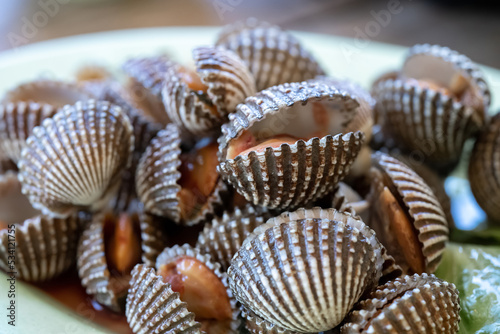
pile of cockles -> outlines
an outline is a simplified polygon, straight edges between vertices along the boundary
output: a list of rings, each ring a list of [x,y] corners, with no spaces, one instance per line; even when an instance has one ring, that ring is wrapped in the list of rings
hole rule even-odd
[[[224,27],[213,45],[194,48],[192,58],[178,61],[165,54],[127,60],[120,76],[99,67],[83,67],[71,82],[41,80],[25,83],[4,93],[0,108],[0,267],[7,271],[7,225],[16,224],[16,270],[20,279],[30,282],[50,281],[76,265],[82,286],[95,301],[108,309],[125,315],[133,333],[456,333],[461,316],[457,287],[434,276],[454,225],[442,180],[458,165],[465,142],[478,137],[469,164],[471,187],[478,202],[492,220],[500,221],[500,116],[488,117],[490,93],[479,67],[466,57],[443,46],[417,45],[410,48],[401,68],[378,77],[369,92],[350,81],[331,77],[291,33],[270,24],[251,19]],[[168,231],[171,225],[178,226],[177,234]]]

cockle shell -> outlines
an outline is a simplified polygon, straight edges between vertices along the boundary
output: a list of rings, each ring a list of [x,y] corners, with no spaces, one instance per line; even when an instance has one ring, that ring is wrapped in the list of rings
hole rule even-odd
[[[382,248],[373,231],[360,220],[347,213],[342,213],[332,209],[318,214],[328,218],[308,218],[296,220],[282,216],[270,219],[267,223],[256,228],[233,258],[228,273],[230,286],[235,296],[242,305],[270,323],[288,330],[306,333],[325,331],[337,326],[364,292],[376,286],[382,272],[383,259],[381,255]]]
[[[257,315],[253,312],[249,310],[244,307],[242,309],[241,315],[245,321],[245,329],[251,334],[294,334],[299,332],[291,331],[280,327],[269,322],[263,319]]]
[[[397,279],[379,287],[370,294],[369,298],[358,303],[348,316],[341,330],[341,334],[383,333],[387,334],[412,333],[416,334],[425,333],[453,334],[458,332],[460,319],[460,308],[458,291],[455,286],[432,275],[420,274]]]
[[[219,172],[246,200],[255,205],[284,209],[300,206],[319,198],[332,191],[338,182],[346,176],[363,143],[363,134],[359,132],[344,134],[340,133],[353,118],[358,104],[352,97],[327,85],[306,82],[288,84],[272,87],[246,99],[229,118],[229,122],[223,125],[222,134],[219,140]],[[227,152],[231,142],[239,137],[246,131],[270,135],[275,135],[284,131],[299,138],[309,134],[317,127],[307,109],[307,103],[318,102],[335,104],[333,108],[328,110],[328,115],[332,115],[328,122],[329,133],[335,133],[321,138],[312,138],[308,140],[299,140],[294,144],[283,144],[277,148],[268,148],[263,152],[252,151],[247,155],[239,155],[232,159],[227,159]]]
[[[167,332],[193,334],[201,334],[201,324],[195,321],[195,315],[188,311],[186,303],[181,301],[178,293],[172,290],[170,284],[164,282],[162,277],[156,274],[155,269],[139,264],[133,269],[129,292],[127,299],[126,310],[127,320],[132,331],[136,334],[158,334]]]
[[[224,212],[222,217],[216,217],[208,224],[206,224],[203,230],[199,235],[196,247],[203,254],[209,254],[213,260],[221,264],[223,271],[227,270],[231,260],[235,253],[239,250],[245,239],[256,227],[264,223],[272,215],[268,212],[260,212],[248,204],[244,209],[235,208],[233,212]]]
[[[117,83],[108,83],[101,86],[99,96],[101,100],[105,100],[115,105],[119,105],[128,117],[132,126],[134,135],[134,149],[130,166],[123,173],[122,180],[119,189],[110,202],[108,207],[115,212],[121,212],[126,211],[133,212],[139,210],[138,205],[139,201],[137,197],[135,186],[135,176],[138,164],[142,155],[151,141],[163,127],[145,114],[142,110],[136,108],[130,101],[126,91]]]
[[[82,286],[84,286],[88,294],[94,297],[96,301],[116,312],[123,312],[125,307],[125,300],[129,284],[129,275],[124,275],[117,273],[111,271],[106,257],[104,226],[106,213],[103,212],[94,216],[91,222],[84,230],[78,246],[77,264]],[[131,219],[138,219],[141,232],[141,259],[145,266],[154,266],[156,258],[166,245],[166,237],[158,218],[145,214],[141,214],[137,217]]]
[[[180,193],[181,187],[177,182],[182,178],[179,169],[181,162],[180,158],[181,150],[180,146],[181,142],[179,128],[173,124],[168,124],[165,129],[160,131],[157,136],[153,139],[140,161],[136,173],[136,191],[146,211],[159,216],[166,217],[178,223],[190,225],[194,225],[205,219],[210,219],[218,207],[222,207],[222,200],[227,191],[227,187],[220,177],[212,193],[208,198],[204,206],[198,210],[188,219],[183,219],[181,213],[182,208],[179,204],[181,201]]]
[[[91,100],[83,103],[79,102],[73,106],[67,106],[51,118],[44,120],[41,126],[35,128],[32,135],[28,139],[19,164],[20,173],[19,178],[23,185],[23,193],[27,195],[34,207],[49,215],[65,216],[79,209],[89,209],[95,211],[103,207],[119,186],[123,170],[128,167],[134,147],[133,129],[128,118],[119,107],[111,105],[107,102]]]
[[[32,102],[36,102],[42,104],[48,104],[55,108],[60,109],[64,106],[74,104],[78,101],[85,101],[92,98],[91,94],[77,84],[73,83],[51,80],[38,80],[22,84],[11,90],[6,93],[3,99],[3,103]]]
[[[170,67],[165,76],[165,83],[162,94],[165,107],[170,119],[185,131],[193,135],[211,135],[223,123],[227,121],[228,113],[233,112],[236,106],[247,97],[255,94],[255,80],[242,61],[234,52],[220,48],[210,47],[199,47],[192,50],[196,68],[196,73],[206,87],[206,92],[200,92],[192,89],[183,79],[183,68],[179,65]]]
[[[240,23],[224,29],[216,42],[216,46],[221,46],[237,53],[246,64],[255,78],[258,91],[280,84],[292,82],[299,82],[314,78],[315,76],[324,74],[323,70],[311,54],[303,48],[299,40],[286,31],[278,27],[262,23],[248,21],[248,23]],[[234,32],[230,32],[231,27],[234,28]]]
[[[40,125],[44,119],[51,117],[57,112],[56,108],[47,104],[41,104],[33,102],[19,102],[15,103],[0,104],[0,150],[3,156],[17,163],[21,156],[21,151],[26,145],[27,138],[32,134],[33,128]]]
[[[189,305],[181,301],[179,293],[173,291],[170,284],[164,282],[163,277],[156,272],[153,268],[149,269],[142,265],[137,265],[132,272],[131,288],[127,300],[126,314],[128,323],[134,333],[198,333],[202,333],[200,323],[195,320],[195,314],[188,310]],[[159,270],[161,265],[175,261],[177,257],[189,256],[205,264],[221,281],[223,285],[227,287],[227,279],[226,274],[220,271],[220,265],[212,261],[208,255],[202,255],[195,249],[187,245],[179,246],[177,245],[171,248],[166,248],[157,259],[156,270]],[[240,322],[238,318],[239,311],[229,288],[226,288],[233,312],[233,318],[227,330],[216,329],[213,333],[237,333]]]
[[[78,219],[74,215],[67,218],[60,219],[39,215],[15,225],[15,253],[9,252],[9,237],[8,230],[0,230],[0,267],[7,272],[16,272],[16,276],[23,280],[34,282],[45,281],[53,278],[61,274],[70,268],[75,262],[76,246],[80,230]],[[15,260],[14,268],[10,267],[9,254],[14,254]]]
[[[446,216],[446,220],[450,229],[450,230],[455,226],[453,217],[451,213],[451,201],[446,192],[444,183],[445,179],[432,169],[427,166],[420,160],[418,158],[398,153],[394,150],[389,152],[391,156],[392,156],[399,160],[415,171],[426,183],[432,190],[439,202]]]
[[[498,156],[499,148],[498,140],[500,132],[500,113],[492,117],[489,123],[483,130],[475,144],[470,160],[468,173],[471,190],[478,203],[492,221],[500,222],[500,186],[498,181],[500,178],[500,157]]]
[[[21,186],[15,173],[9,171],[7,174],[0,176],[0,217],[1,223],[6,225],[0,227],[0,268],[8,273],[12,273],[20,279],[33,282],[46,281],[64,272],[74,264],[76,257],[76,246],[80,231],[80,222],[77,216],[71,216],[65,219],[55,219],[41,215],[38,211],[32,208],[28,200],[21,192]]]
[[[490,101],[490,93],[479,69],[470,59],[447,48],[425,44],[412,47],[399,76],[380,79],[373,89],[375,99],[377,100],[376,109],[384,123],[382,126],[386,135],[390,136],[398,147],[413,155],[418,154],[429,164],[438,169],[443,173],[447,173],[458,163],[464,143],[469,138],[475,136],[487,119],[486,115]],[[429,80],[450,90],[453,94],[445,93],[442,89],[422,86],[418,80]],[[454,95],[459,88],[464,91],[458,97]]]
[[[370,194],[372,211],[369,224],[377,233],[377,237],[387,249],[389,254],[394,257],[405,273],[410,273],[421,270],[430,273],[434,272],[438,266],[447,241],[449,236],[449,230],[445,215],[437,199],[432,191],[422,178],[417,175],[414,171],[400,161],[378,151],[372,157],[372,189]],[[420,265],[416,263],[409,263],[402,248],[410,249],[407,240],[398,240],[398,235],[391,225],[391,218],[386,211],[395,209],[392,205],[388,207],[388,203],[383,202],[383,196],[388,190],[401,207],[401,212],[392,212],[404,215],[410,224],[407,228],[413,231],[417,257],[422,259],[422,268],[418,269]]]
[[[280,215],[268,221],[267,223],[279,221],[296,221],[306,219],[328,219],[332,220],[334,218],[337,211],[342,214],[349,215],[355,219],[360,220],[359,216],[355,216],[355,210],[350,206],[354,203],[345,202],[344,206],[340,205],[340,209],[336,207],[324,209],[318,207],[314,207],[309,209],[301,208],[297,210],[288,212],[284,212]],[[392,279],[402,276],[403,272],[401,267],[397,264],[392,256],[388,254],[387,249],[381,244],[379,244],[381,256],[383,260],[382,275],[379,280],[379,285],[382,281],[384,283]],[[347,190],[342,188],[342,182],[340,185],[338,192],[346,194]],[[337,196],[341,197],[343,195],[339,194]],[[344,187],[348,187],[345,184]]]
[[[164,83],[166,74],[168,69],[175,64],[166,56],[159,56],[155,57],[151,57],[130,59],[123,65],[123,69],[129,77],[133,79],[128,89],[129,95],[129,100],[133,103],[135,107],[142,110],[156,121],[164,125],[170,122],[169,118],[162,102],[162,90]]]

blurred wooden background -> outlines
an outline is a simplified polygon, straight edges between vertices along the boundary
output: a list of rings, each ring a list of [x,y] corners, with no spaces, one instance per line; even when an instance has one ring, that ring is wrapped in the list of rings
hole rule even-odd
[[[498,38],[500,31],[500,11],[496,8],[487,7],[472,0],[461,6],[442,6],[430,1],[403,0],[366,1],[362,0],[0,0],[2,7],[0,14],[0,51],[24,44],[71,35],[128,28],[162,26],[213,25],[218,26],[251,16],[278,24],[287,29],[291,29],[353,37],[359,37],[359,30],[364,31],[370,21],[375,21],[374,13],[387,12],[389,4],[398,5],[399,12],[388,17],[381,17],[388,23],[373,35],[370,40],[405,45],[427,42],[445,45],[462,52],[478,62],[495,67],[500,68],[500,44]]]

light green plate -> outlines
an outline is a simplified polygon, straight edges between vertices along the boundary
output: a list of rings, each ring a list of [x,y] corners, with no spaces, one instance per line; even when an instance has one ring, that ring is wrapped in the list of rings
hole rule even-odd
[[[185,63],[191,62],[191,49],[196,46],[213,44],[218,28],[172,28],[138,29],[77,36],[30,45],[0,54],[0,93],[22,82],[38,78],[50,78],[69,79],[81,65],[98,63],[116,69],[128,58],[141,55],[148,55],[164,52]],[[349,78],[368,88],[373,80],[384,71],[397,68],[401,65],[404,53],[407,48],[364,41],[363,46],[350,39],[321,35],[296,32],[296,34],[310,51],[314,54],[330,75],[340,78]],[[99,328],[86,318],[84,314],[79,315],[65,308],[38,290],[17,280],[16,289],[16,300],[17,310],[16,327],[7,326],[6,316],[8,283],[3,272],[0,276],[0,334],[21,333],[49,333],[53,334],[106,333],[108,331]],[[467,183],[458,179],[446,186],[449,192],[464,197],[470,207],[470,212],[475,212],[475,205],[468,195]],[[500,71],[484,67],[484,72],[495,96],[500,94]],[[493,110],[498,110],[500,101],[494,100]]]

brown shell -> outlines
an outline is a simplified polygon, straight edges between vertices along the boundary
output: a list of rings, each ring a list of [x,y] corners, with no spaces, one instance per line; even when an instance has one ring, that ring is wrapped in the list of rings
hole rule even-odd
[[[239,316],[240,311],[238,307],[237,302],[233,296],[232,292],[228,285],[228,280],[226,272],[222,271],[220,264],[212,259],[209,254],[201,254],[199,250],[187,244],[181,245],[183,246],[177,245],[164,249],[162,253],[158,257],[156,261],[156,269],[159,270],[161,265],[175,261],[178,257],[187,256],[192,257],[204,264],[207,268],[213,272],[222,283],[226,289],[227,295],[228,296],[232,311],[232,318],[227,331],[221,331],[221,333],[239,333],[238,329],[241,323]],[[217,331],[214,332],[217,334]]]
[[[23,280],[33,282],[45,281],[53,278],[63,273],[74,265],[76,256],[76,247],[80,230],[79,221],[74,215],[67,218],[61,219],[38,215],[19,224],[15,224],[15,263],[12,267],[8,255],[12,254],[10,244],[8,229],[0,230],[0,268],[8,272],[15,272],[17,277]]]
[[[173,124],[168,124],[165,129],[159,132],[158,135],[154,138],[139,162],[136,173],[136,189],[138,196],[143,204],[146,211],[159,216],[167,217],[175,222],[190,225],[194,225],[206,219],[211,219],[217,208],[222,206],[222,201],[227,191],[227,187],[220,177],[212,194],[208,199],[204,207],[196,211],[194,215],[187,220],[182,219],[181,214],[181,205],[179,207],[181,186],[177,182],[181,176],[179,169],[181,162],[180,157],[181,151],[180,147],[181,141],[179,128]]]
[[[295,334],[299,332],[291,331],[280,327],[269,322],[263,319],[257,315],[253,312],[249,310],[244,307],[241,307],[242,312],[241,313],[242,318],[245,319],[245,327],[247,331],[251,334]]]
[[[265,24],[256,23],[246,27],[245,23],[233,26],[236,30],[232,33],[227,30],[231,28],[225,28],[215,44],[233,51],[241,57],[255,78],[258,91],[280,84],[292,82],[298,82],[314,78],[315,76],[324,74],[323,70],[311,54],[303,48],[299,40],[286,31],[276,26],[272,26]]]
[[[478,103],[474,103],[477,107],[476,111],[483,123],[488,119],[487,113],[491,102],[491,93],[484,76],[479,66],[466,56],[448,48],[437,45],[423,44],[417,44],[410,48],[403,65],[402,72],[405,76],[419,79],[424,78],[439,79],[438,83],[446,84],[453,75],[458,72],[462,74],[469,82],[470,86],[474,92]]]
[[[0,105],[0,150],[3,156],[17,163],[21,156],[21,151],[26,145],[26,140],[32,133],[33,129],[37,126],[41,125],[42,121],[47,118],[51,117],[58,111],[53,106],[46,104],[41,104],[33,102],[19,102],[15,103],[9,103]]]
[[[85,101],[93,97],[85,89],[74,83],[51,80],[38,80],[22,84],[11,90],[6,93],[3,99],[3,103],[32,102],[36,102],[42,104],[48,104],[55,108],[60,109],[64,106],[74,104],[78,101]]]
[[[129,100],[133,103],[135,107],[142,110],[156,121],[164,125],[171,122],[165,110],[162,100],[162,90],[164,83],[166,74],[168,70],[174,64],[167,56],[155,56],[157,57],[137,58],[128,60],[123,66],[123,69],[128,76],[133,79],[128,88]]]
[[[319,198],[332,191],[338,182],[346,176],[363,143],[363,134],[359,132],[310,139],[306,142],[300,139],[294,145],[284,144],[277,148],[267,148],[265,152],[252,152],[244,156],[238,156],[234,159],[226,160],[227,150],[231,141],[241,136],[244,131],[259,127],[265,132],[288,128],[304,129],[299,108],[292,112],[294,105],[300,108],[310,102],[332,103],[336,105],[332,113],[338,112],[335,125],[338,129],[332,131],[342,130],[353,119],[358,103],[351,96],[330,86],[318,83],[304,83],[287,84],[272,87],[246,99],[244,104],[240,104],[235,112],[229,116],[229,122],[222,127],[222,134],[219,140],[219,170],[222,176],[242,195],[251,203],[272,208],[286,209],[300,206]],[[262,123],[265,119],[278,122],[280,126],[276,127]]]
[[[418,155],[428,164],[438,169],[445,174],[450,172],[458,163],[464,143],[469,138],[475,136],[487,119],[487,112],[490,102],[490,92],[479,68],[468,58],[445,47],[425,44],[415,46],[411,48],[399,75],[388,75],[378,80],[373,89],[374,96],[377,101],[376,112],[385,136],[387,141],[413,155]],[[421,86],[419,80],[429,80],[460,95],[453,96],[436,89]]]
[[[500,114],[498,113],[492,117],[489,123],[480,135],[474,147],[470,160],[468,174],[472,192],[478,203],[492,221],[500,222],[500,181],[500,160],[498,153],[500,150],[498,140],[500,132]]]
[[[455,286],[432,275],[420,274],[397,279],[379,287],[370,294],[369,298],[358,303],[346,319],[341,329],[341,334],[382,333],[415,333],[453,334],[458,332],[460,319],[460,308],[458,291]]]
[[[206,94],[193,90],[183,80],[183,67],[179,65],[173,66],[166,72],[165,83],[162,94],[165,107],[171,120],[185,131],[196,136],[210,135],[217,131],[219,126],[227,120],[227,115],[235,109],[236,105],[243,101],[248,96],[252,95],[256,92],[254,79],[240,58],[233,51],[212,47],[198,47],[192,51],[197,73],[207,88]]]
[[[77,216],[71,216],[65,219],[55,219],[40,215],[38,211],[34,210],[27,199],[21,192],[21,186],[15,173],[9,171],[7,174],[0,176],[0,219],[6,226],[0,229],[0,268],[8,273],[12,273],[19,278],[26,281],[35,282],[46,281],[63,273],[74,264],[76,257],[76,246],[80,231],[80,221]],[[13,248],[12,236],[15,236],[15,247]],[[15,258],[14,263],[11,256]]]
[[[328,217],[323,219],[311,218],[293,220],[295,213],[289,213],[270,219],[267,223],[256,228],[233,258],[228,273],[230,286],[235,296],[242,305],[270,323],[285,329],[305,333],[309,333],[329,330],[338,325],[363,293],[376,285],[380,277],[383,263],[381,252],[382,248],[373,231],[360,220],[347,213],[343,213],[333,210],[309,211],[316,216]]]
[[[51,118],[45,120],[41,126],[35,128],[32,135],[28,139],[19,164],[20,173],[19,178],[23,185],[23,193],[28,196],[33,206],[48,215],[65,216],[80,209],[99,210],[105,206],[120,184],[122,173],[129,165],[134,147],[133,129],[128,118],[119,107],[111,105],[107,102],[91,100],[83,103],[79,102],[73,106],[67,106]]]
[[[179,293],[172,291],[170,283],[165,283],[162,277],[153,269],[149,269],[142,265],[137,265],[132,272],[131,288],[127,299],[126,316],[133,333],[179,333],[201,333],[201,324],[195,320],[195,314],[190,312],[186,303],[181,301]],[[195,249],[187,245],[181,246],[177,245],[171,248],[166,248],[157,259],[156,269],[158,270],[162,264],[173,262],[177,257],[186,255],[195,258],[206,265],[221,281],[227,287],[227,278],[225,273],[220,272],[220,264],[211,261],[209,255],[202,255]],[[238,315],[239,311],[236,307],[236,303],[228,287],[227,291],[233,311],[233,319],[228,330],[215,329],[209,333],[221,334],[226,333],[237,333],[240,322]]]
[[[426,183],[432,190],[441,205],[446,217],[450,230],[455,226],[453,217],[451,213],[451,202],[450,198],[447,194],[444,185],[445,179],[436,172],[430,168],[421,161],[418,160],[413,157],[403,154],[399,154],[393,150],[394,151],[390,151],[390,155],[394,157],[404,163],[416,172]]]
[[[81,83],[90,82],[97,82],[104,81],[112,79],[113,76],[108,70],[105,66],[94,64],[88,64],[79,68],[75,74],[76,80]]]
[[[425,265],[425,271],[431,273],[435,271],[440,262],[449,234],[448,226],[445,215],[439,202],[432,191],[422,178],[407,166],[398,160],[380,152],[376,152],[372,157],[373,166],[371,175],[373,179],[371,197],[373,211],[371,215],[370,226],[377,232],[377,236],[387,249],[389,254],[394,257],[405,273],[411,272],[408,264],[402,254],[394,235],[390,230],[390,225],[387,217],[382,217],[377,208],[381,205],[378,201],[378,196],[386,186],[401,205],[403,210],[407,210],[406,216],[413,225],[422,249]]]
[[[239,250],[245,239],[256,227],[264,223],[267,219],[271,217],[270,213],[266,212],[257,212],[256,209],[249,205],[243,209],[235,208],[233,212],[224,212],[222,217],[216,217],[208,224],[206,224],[203,230],[199,235],[196,247],[203,254],[209,254],[214,261],[220,263],[224,271],[226,271],[234,254]]]
[[[440,93],[436,91],[418,86],[416,82],[397,79],[380,82],[376,89],[377,112],[382,113],[385,121],[384,127],[399,147],[415,155],[419,155],[427,163],[445,172],[456,166],[461,155],[463,146],[467,139],[477,134],[483,123],[481,119],[473,109],[455,101],[452,97]]]
[[[140,264],[134,267],[126,304],[126,314],[129,325],[133,333],[138,334],[158,334],[167,332],[191,334],[201,334],[201,324],[195,321],[195,315],[188,311],[186,303],[181,301],[178,293],[172,290],[170,284],[164,282],[162,277],[156,274],[155,270],[144,265]]]
[[[106,214],[104,212],[94,216],[91,223],[86,227],[79,242],[77,262],[80,279],[88,294],[94,297],[96,301],[116,312],[124,313],[125,307],[125,300],[129,284],[130,275],[115,276],[110,271],[107,263],[105,251],[104,228],[104,218]],[[157,257],[166,244],[166,237],[160,225],[160,221],[148,215],[142,214],[138,217],[141,231],[141,247],[142,251],[141,258],[145,266],[154,266]]]
[[[284,212],[273,220],[286,221],[294,221],[304,219],[332,219],[337,211],[347,215],[349,215],[359,220],[360,218],[355,215],[355,203],[344,199],[347,197],[351,199],[352,195],[347,195],[348,190],[346,189],[347,185],[340,183],[337,193],[334,197],[338,200],[337,202],[333,201],[334,206],[332,208],[324,209],[318,207],[314,207],[309,209],[301,208],[292,212]],[[401,267],[397,264],[392,256],[388,254],[387,250],[383,245],[379,244],[383,261],[382,274],[378,282],[383,283],[401,276],[403,273]],[[362,216],[369,216],[368,212]],[[350,191],[354,191],[351,188]]]

